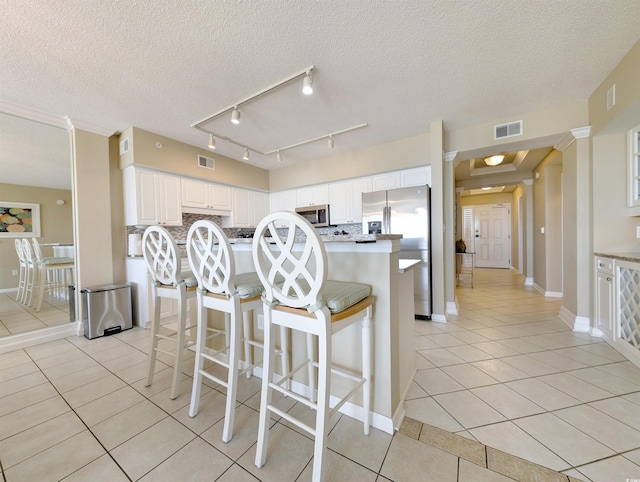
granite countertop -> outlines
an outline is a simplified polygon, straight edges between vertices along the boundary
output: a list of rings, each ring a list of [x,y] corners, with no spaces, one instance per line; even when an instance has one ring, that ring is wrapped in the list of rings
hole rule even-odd
[[[388,234],[349,234],[345,235],[321,235],[320,237],[323,242],[372,242],[388,240],[398,240],[402,238],[402,235]],[[251,244],[254,240],[251,238],[230,238],[229,241],[233,244]],[[302,242],[303,238],[296,241]]]
[[[640,253],[636,253],[630,252],[626,253],[608,252],[594,252],[593,255],[608,258],[631,262],[640,262]]]

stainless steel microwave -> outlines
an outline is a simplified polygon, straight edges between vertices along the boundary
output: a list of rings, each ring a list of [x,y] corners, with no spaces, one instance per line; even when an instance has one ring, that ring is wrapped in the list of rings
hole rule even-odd
[[[295,212],[303,217],[313,225],[316,227],[325,227],[330,226],[330,212],[329,205],[317,205],[315,206],[300,207],[295,209]]]

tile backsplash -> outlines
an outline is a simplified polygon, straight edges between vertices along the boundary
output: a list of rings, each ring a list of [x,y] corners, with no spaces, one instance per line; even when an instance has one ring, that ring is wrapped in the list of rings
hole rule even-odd
[[[204,219],[210,220],[221,226],[222,220],[221,216],[186,213],[183,213],[182,219],[183,221],[183,226],[164,226],[177,242],[185,242],[189,229],[193,223],[199,220]],[[320,235],[343,234],[362,234],[362,225],[358,223],[321,228],[317,228]],[[256,230],[252,228],[223,228],[226,235],[230,238],[246,237],[246,235],[252,234]],[[139,230],[134,226],[127,226],[127,235],[136,233]],[[178,245],[181,252],[181,256],[186,257],[186,250],[184,246]],[[139,231],[144,233],[144,228]]]

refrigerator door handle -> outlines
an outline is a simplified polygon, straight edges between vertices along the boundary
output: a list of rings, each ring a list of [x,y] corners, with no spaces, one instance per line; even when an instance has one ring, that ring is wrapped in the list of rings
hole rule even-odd
[[[383,234],[389,234],[389,214],[388,209],[389,209],[386,205],[383,209]]]

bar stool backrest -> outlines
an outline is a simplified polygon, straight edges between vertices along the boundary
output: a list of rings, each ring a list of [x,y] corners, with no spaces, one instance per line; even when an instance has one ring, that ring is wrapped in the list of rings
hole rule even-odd
[[[327,255],[316,229],[304,217],[292,212],[283,211],[270,214],[261,220],[254,234],[254,245],[253,254],[256,271],[265,289],[265,301],[297,308],[305,307],[318,308],[320,298],[319,294],[327,278]],[[275,221],[288,227],[287,235],[280,235],[276,226]],[[302,249],[294,249],[296,238],[301,232],[305,239],[298,238],[300,242],[304,243]]]
[[[177,244],[169,232],[164,228],[160,226],[151,226],[146,229],[142,240],[143,256],[153,281],[158,284],[176,286],[182,281],[181,270],[181,260],[178,255]]]
[[[223,230],[210,220],[199,220],[192,224],[189,230],[187,238],[187,252],[190,267],[198,282],[198,289],[218,294],[234,294],[236,290],[235,281],[235,258],[229,241]]]

